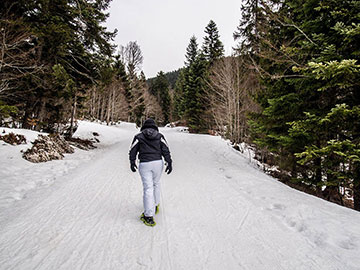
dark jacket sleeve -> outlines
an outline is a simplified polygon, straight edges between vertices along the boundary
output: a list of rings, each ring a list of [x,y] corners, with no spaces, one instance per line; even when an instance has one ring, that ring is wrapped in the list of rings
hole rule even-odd
[[[135,136],[132,143],[130,148],[129,155],[130,162],[135,162],[136,160],[137,155],[139,150],[139,141],[137,137],[138,136]]]
[[[160,143],[161,147],[161,153],[167,163],[172,163],[172,161],[169,148],[168,145],[168,144],[164,136],[161,133],[161,139]]]

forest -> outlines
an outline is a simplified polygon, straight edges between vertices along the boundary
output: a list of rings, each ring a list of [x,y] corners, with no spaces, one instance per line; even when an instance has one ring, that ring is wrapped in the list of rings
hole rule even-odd
[[[184,66],[175,71],[167,73],[160,71],[156,77],[147,79],[141,69],[144,58],[137,40],[123,45],[114,45],[113,41],[118,31],[109,32],[103,25],[109,15],[106,11],[109,7],[111,0],[78,1],[74,0],[33,0],[3,0],[0,9],[0,125],[64,134],[71,137],[76,127],[76,120],[83,119],[105,122],[109,125],[121,121],[135,122],[138,126],[150,116],[162,126],[169,123],[186,125],[192,133],[219,135],[231,141],[234,147],[242,151],[241,145],[246,144],[254,150],[258,160],[262,162],[271,174],[288,185],[325,199],[360,211],[360,1],[310,0],[250,0],[242,1],[238,27],[234,31],[234,39],[238,42],[232,56],[225,56],[224,49],[216,23],[212,19],[204,28],[204,37],[201,42],[196,36],[190,37],[184,58]]]

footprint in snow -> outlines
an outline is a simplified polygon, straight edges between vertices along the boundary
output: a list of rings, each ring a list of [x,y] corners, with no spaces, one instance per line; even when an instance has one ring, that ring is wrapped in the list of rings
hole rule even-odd
[[[273,211],[273,210],[277,211],[281,211],[286,209],[286,206],[281,204],[278,204],[274,203],[276,204],[272,204],[267,208],[265,208],[269,211]]]
[[[149,266],[151,263],[151,258],[147,257],[139,257],[137,261],[138,264],[142,266]]]
[[[357,248],[356,244],[353,243],[353,240],[349,239],[347,240],[343,240],[338,243],[339,247],[340,247],[347,250],[352,250],[356,248]]]
[[[285,210],[286,208],[286,206],[281,204],[273,204],[272,207],[272,209],[279,210]]]

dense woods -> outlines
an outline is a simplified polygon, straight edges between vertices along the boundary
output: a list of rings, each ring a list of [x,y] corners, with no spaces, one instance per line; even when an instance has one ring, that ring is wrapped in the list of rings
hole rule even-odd
[[[67,1],[8,1],[4,0],[0,8],[1,16],[1,57],[0,61],[1,77],[1,85],[0,98],[3,105],[1,106],[2,118],[12,114],[22,127],[27,128],[33,127],[49,131],[58,129],[60,124],[67,123],[69,118],[72,126],[77,107],[80,106],[88,88],[94,84],[98,76],[99,65],[103,59],[111,55],[113,48],[110,42],[116,33],[107,32],[101,25],[108,16],[102,12],[109,6],[109,1],[93,1],[89,2]]]
[[[235,146],[245,142],[254,149],[257,158],[268,166],[281,181],[318,196],[360,210],[360,39],[360,1],[310,0],[250,0],[242,1],[240,22],[233,35],[238,44],[231,56],[224,56],[224,48],[215,22],[211,20],[204,30],[203,41],[192,35],[185,51],[184,66],[175,71],[165,73],[160,71],[156,78],[146,79],[141,67],[144,60],[140,45],[135,40],[117,48],[112,42],[117,32],[108,32],[102,25],[106,20],[110,0],[79,1],[3,0],[0,9],[0,120],[1,124],[71,135],[76,126],[76,119],[83,118],[102,121],[108,124],[124,121],[134,122],[139,126],[147,117],[153,117],[160,125],[178,121],[188,126],[191,132],[218,134],[230,140]]]
[[[265,163],[270,172],[285,183],[328,200],[360,210],[360,104],[359,25],[360,1],[269,1],[250,0],[242,2],[240,23],[233,36],[238,41],[234,56],[224,57],[215,22],[211,21],[205,30],[206,35],[200,51],[196,37],[192,37],[186,52],[186,61],[175,87],[174,109],[177,118],[185,119],[191,131],[217,133],[231,140],[235,145],[244,142],[253,147],[256,153],[256,158]]]
[[[111,123],[121,120],[139,123],[145,118],[151,116],[162,121],[162,113],[156,98],[149,93],[145,77],[141,70],[143,59],[140,47],[136,41],[130,42],[125,46],[115,46],[112,42],[117,32],[110,32],[102,25],[108,16],[105,12],[111,0],[81,1],[47,1],[43,0],[29,1],[8,1],[4,0],[0,8],[1,18],[0,24],[1,34],[0,78],[0,120],[4,126],[11,124],[20,127],[52,132],[64,133],[71,136],[76,125],[76,119],[85,117]]]
[[[284,180],[298,183],[313,191],[319,196],[345,205],[344,198],[353,196],[355,209],[360,210],[359,141],[360,116],[359,111],[360,100],[359,91],[359,17],[360,6],[358,1],[285,1],[281,3],[274,1],[248,1],[242,8],[244,20],[240,24],[234,36],[239,39],[238,54],[248,59],[248,66],[257,71],[260,88],[255,99],[262,111],[250,115],[251,139],[265,156],[271,156],[281,173]]]

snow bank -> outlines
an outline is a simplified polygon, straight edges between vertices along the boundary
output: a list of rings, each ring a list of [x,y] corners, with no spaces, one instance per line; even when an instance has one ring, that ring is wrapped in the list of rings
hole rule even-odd
[[[79,137],[85,139],[89,139],[94,138],[93,131],[99,134],[98,138],[103,146],[107,146],[116,143],[122,139],[124,135],[124,129],[127,130],[132,131],[135,133],[137,132],[136,125],[133,123],[122,122],[119,124],[112,126],[107,126],[106,124],[93,122],[83,121],[79,121],[79,126],[74,135],[74,137]],[[123,129],[118,129],[115,127],[120,127]]]
[[[22,158],[23,152],[32,147],[32,143],[37,139],[38,135],[49,135],[47,134],[25,129],[16,129],[0,127],[0,134],[4,135],[12,132],[16,134],[24,135],[26,139],[26,144],[16,145],[10,145],[0,140],[0,208],[6,208],[16,201],[24,199],[30,191],[41,188],[47,187],[53,184],[55,180],[59,180],[61,176],[66,174],[77,167],[82,163],[87,161],[93,158],[96,150],[89,151],[85,151],[78,149],[75,150],[75,154],[65,154],[64,160],[55,160],[44,163],[33,164]],[[79,126],[74,136],[86,139],[94,139],[94,131],[100,135],[95,138],[100,139],[99,148],[104,148],[119,141],[124,136],[124,132],[114,126],[110,126],[84,121],[79,121]],[[126,123],[122,123],[118,126],[126,127],[136,133],[136,128],[134,124]]]
[[[23,135],[26,137],[27,145],[27,146],[31,146],[31,144],[30,143],[36,139],[39,134],[46,135],[48,135],[48,133],[39,133],[39,132],[26,129],[16,129],[10,128],[0,127],[0,131],[1,135],[3,135],[11,133],[11,132],[17,134]],[[3,143],[1,140],[0,143]]]

